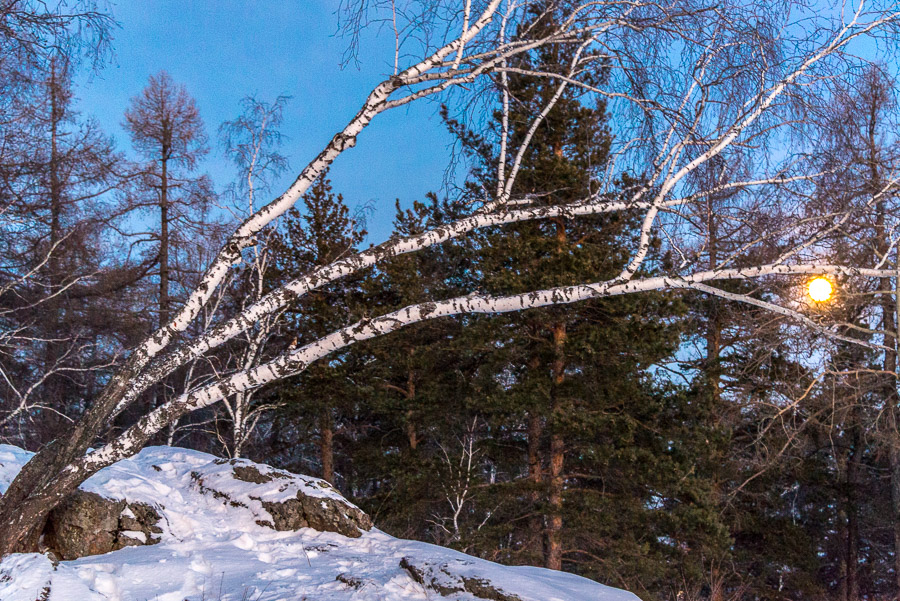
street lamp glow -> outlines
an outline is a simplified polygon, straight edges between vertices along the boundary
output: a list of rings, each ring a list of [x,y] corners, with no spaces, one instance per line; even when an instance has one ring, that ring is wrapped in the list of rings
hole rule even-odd
[[[833,285],[826,277],[816,277],[808,283],[808,293],[812,300],[816,302],[823,302],[829,300],[833,293]]]

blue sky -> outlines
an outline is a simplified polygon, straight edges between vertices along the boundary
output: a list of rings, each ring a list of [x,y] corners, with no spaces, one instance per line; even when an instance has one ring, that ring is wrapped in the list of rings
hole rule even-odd
[[[95,117],[107,133],[113,134],[120,149],[131,151],[128,137],[120,125],[130,98],[140,93],[150,75],[165,70],[195,98],[214,148],[202,167],[221,189],[234,178],[234,171],[222,155],[215,136],[220,123],[238,116],[240,99],[249,94],[271,101],[280,94],[293,96],[285,111],[282,133],[287,136],[282,152],[291,160],[291,171],[275,189],[286,187],[296,174],[356,112],[370,89],[392,70],[392,35],[364,39],[360,65],[339,68],[349,40],[336,35],[338,0],[267,0],[263,3],[233,0],[126,0],[111,4],[114,17],[121,26],[114,31],[114,57],[99,73],[78,77],[76,93],[82,115]],[[395,197],[407,204],[442,186],[451,140],[437,115],[437,105],[431,101],[379,115],[361,137],[358,146],[339,158],[329,175],[350,206],[371,202],[376,210],[369,220],[370,241],[377,242],[389,236]]]

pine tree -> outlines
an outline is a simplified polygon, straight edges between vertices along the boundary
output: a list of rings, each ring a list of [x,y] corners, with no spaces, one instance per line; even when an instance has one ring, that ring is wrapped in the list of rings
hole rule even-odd
[[[489,424],[486,456],[499,477],[481,493],[481,504],[499,507],[489,524],[472,533],[472,547],[495,559],[571,570],[609,582],[656,591],[672,582],[671,564],[698,572],[703,551],[728,545],[719,521],[705,500],[709,482],[691,474],[705,422],[674,385],[652,375],[659,362],[669,360],[679,343],[679,300],[661,295],[604,299],[573,307],[558,307],[487,319],[468,334],[492,340],[495,347],[481,368],[500,384],[479,405]],[[633,214],[574,220],[560,219],[522,224],[486,233],[478,240],[480,285],[488,292],[500,294],[613,278],[624,266],[638,224]],[[536,132],[524,157],[512,196],[539,205],[565,204],[597,194],[594,174],[605,166],[610,138],[604,103],[568,88]],[[531,121],[557,89],[556,85],[510,74],[510,156],[522,144]],[[488,176],[497,160],[494,149],[483,138],[450,119],[449,124],[477,164],[471,197],[497,186]],[[557,49],[532,55],[521,69],[563,70],[571,58]],[[553,10],[536,12],[542,19],[552,18]],[[685,546],[692,548],[689,560],[683,560]],[[605,77],[601,67],[596,74],[598,84]],[[692,418],[700,431],[686,427]]]
[[[366,356],[365,369],[359,374],[357,435],[352,448],[354,460],[354,487],[360,503],[374,512],[381,527],[399,535],[445,544],[456,543],[459,534],[449,520],[445,484],[446,453],[454,451],[460,431],[478,414],[471,408],[479,402],[477,371],[486,349],[469,344],[474,340],[466,336],[467,318],[453,318],[421,322],[388,336],[362,344],[358,350]],[[472,289],[472,254],[465,241],[433,247],[418,253],[394,257],[382,263],[364,285],[367,302],[382,314],[412,304],[458,296]],[[464,207],[431,194],[424,202],[415,202],[410,210],[397,207],[393,235],[407,237],[459,217]]]
[[[275,419],[280,422],[281,440],[275,443],[290,447],[302,434],[314,434],[317,440],[314,455],[317,459],[316,471],[328,482],[339,483],[336,468],[337,445],[343,422],[353,409],[354,392],[353,379],[357,354],[347,351],[311,366],[300,375],[279,386],[274,393],[281,407]],[[301,201],[301,208],[291,210],[273,245],[277,278],[292,277],[356,252],[366,235],[359,218],[353,215],[340,194],[334,195],[327,174],[323,174]],[[318,338],[351,321],[356,311],[360,276],[342,280],[306,296],[288,315],[288,334],[298,346]],[[292,449],[289,465],[302,465],[303,456]]]

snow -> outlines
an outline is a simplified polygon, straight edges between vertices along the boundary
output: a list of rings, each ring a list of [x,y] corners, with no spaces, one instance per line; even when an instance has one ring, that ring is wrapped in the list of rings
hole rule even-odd
[[[0,494],[5,493],[10,483],[21,468],[34,454],[14,446],[4,444],[0,444]]]
[[[120,533],[129,538],[137,540],[143,543],[147,543],[147,536],[144,532],[140,531],[129,530],[125,530]]]
[[[465,588],[465,582],[485,583],[520,601],[637,601],[635,595],[576,576],[537,568],[503,566],[430,544],[396,539],[374,528],[357,539],[306,528],[293,532],[278,532],[257,524],[262,508],[247,502],[250,495],[273,501],[284,500],[299,492],[316,497],[342,499],[337,491],[324,482],[245,461],[236,465],[250,466],[273,479],[265,484],[244,483],[229,476],[234,465],[203,453],[170,447],[153,447],[97,473],[81,487],[109,498],[152,504],[161,516],[160,544],[129,547],[111,553],[52,564],[46,556],[37,554],[13,554],[0,562],[0,598],[4,601],[242,601],[298,601],[302,599],[362,601],[424,600],[473,601],[479,599]],[[0,444],[0,492],[4,489],[31,454],[14,447]],[[226,502],[198,486],[197,474],[233,499],[240,499],[239,505]],[[145,534],[135,531],[126,534],[141,541]],[[444,597],[435,586],[443,587]]]

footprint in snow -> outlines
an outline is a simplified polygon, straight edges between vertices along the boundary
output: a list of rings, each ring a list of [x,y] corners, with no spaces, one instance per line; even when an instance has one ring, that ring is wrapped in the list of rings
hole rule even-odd
[[[110,601],[121,601],[122,595],[117,578],[111,574],[103,572],[97,574],[93,586],[94,590],[102,594]]]
[[[245,533],[239,537],[231,542],[236,547],[243,550],[251,550],[256,548],[256,542],[249,534]]]
[[[287,568],[287,569],[268,570],[256,573],[256,578],[267,581],[276,580],[281,580],[290,578],[296,575],[297,571],[296,569]]]
[[[190,567],[193,571],[203,575],[208,576],[213,573],[213,567],[206,559],[201,556],[196,556],[191,559]]]
[[[297,582],[309,580],[312,578],[309,574],[299,573],[297,569],[289,568],[283,568],[285,569],[269,570],[255,573],[255,577],[260,580],[267,581],[282,581],[289,580],[292,582]]]

